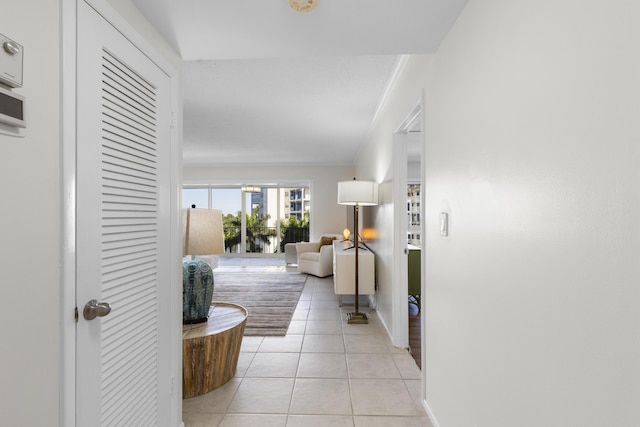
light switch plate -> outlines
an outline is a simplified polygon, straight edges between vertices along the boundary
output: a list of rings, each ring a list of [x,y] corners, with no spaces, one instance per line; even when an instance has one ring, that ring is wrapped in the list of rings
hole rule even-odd
[[[449,227],[448,220],[448,213],[440,213],[440,222],[439,220],[440,228],[440,235],[443,236],[448,236]]]

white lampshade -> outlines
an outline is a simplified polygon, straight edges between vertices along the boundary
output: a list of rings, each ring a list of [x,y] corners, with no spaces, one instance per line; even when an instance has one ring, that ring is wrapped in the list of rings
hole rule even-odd
[[[351,181],[344,181],[338,182],[338,198],[337,203],[343,205],[349,205],[372,206],[378,204],[378,185],[376,182],[368,181],[359,181],[353,180]]]
[[[243,186],[242,185],[241,190],[243,193],[259,193],[261,192],[261,188],[257,186]]]
[[[224,236],[222,218],[222,211],[216,210],[193,208],[188,208],[186,211],[183,255],[212,255],[224,253],[225,249],[224,244]]]

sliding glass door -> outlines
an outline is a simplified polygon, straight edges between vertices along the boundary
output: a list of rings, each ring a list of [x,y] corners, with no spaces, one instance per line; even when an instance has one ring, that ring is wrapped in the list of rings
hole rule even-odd
[[[192,207],[218,209],[222,211],[225,236],[225,249],[228,254],[259,254],[263,255],[284,253],[284,244],[290,242],[309,241],[309,216],[311,199],[308,186],[292,188],[286,187],[225,187],[208,185],[206,186],[184,186],[183,191],[183,207]]]

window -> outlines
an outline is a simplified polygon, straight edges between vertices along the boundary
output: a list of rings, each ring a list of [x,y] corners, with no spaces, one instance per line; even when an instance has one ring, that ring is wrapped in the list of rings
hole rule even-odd
[[[298,188],[266,187],[257,193],[243,193],[239,187],[210,186],[183,186],[183,207],[192,207],[217,209],[222,211],[225,237],[225,251],[230,254],[255,253],[268,254],[283,253],[285,243],[309,240],[309,188]],[[296,202],[290,202],[294,197]]]
[[[209,208],[209,188],[183,188],[182,205],[184,208],[191,207],[194,205],[199,208]]]

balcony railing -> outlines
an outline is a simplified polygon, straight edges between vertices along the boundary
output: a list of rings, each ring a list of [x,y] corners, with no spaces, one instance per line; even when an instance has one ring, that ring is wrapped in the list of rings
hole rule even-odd
[[[281,227],[281,236],[277,236],[277,227],[251,227],[247,229],[246,248],[246,253],[257,253],[270,254],[279,252],[284,253],[284,244],[292,242],[309,241],[309,227]],[[225,242],[225,251],[228,253],[241,253],[241,227],[235,226],[224,226]]]

